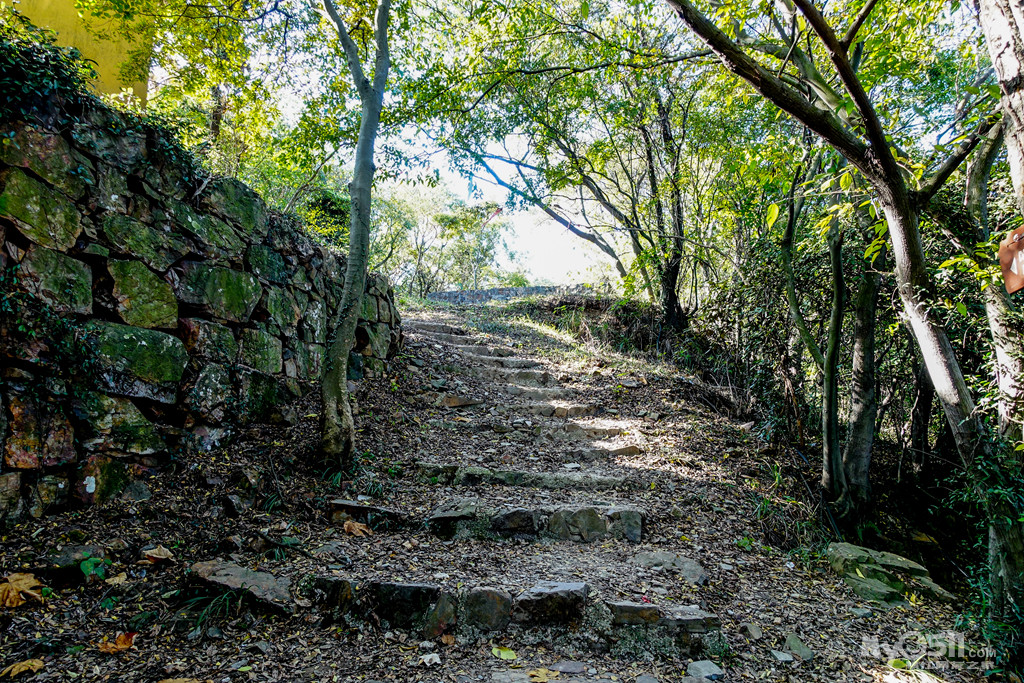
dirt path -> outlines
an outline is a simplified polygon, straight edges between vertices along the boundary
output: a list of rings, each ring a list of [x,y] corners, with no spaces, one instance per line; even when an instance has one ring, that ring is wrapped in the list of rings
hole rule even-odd
[[[175,472],[150,479],[147,488],[98,509],[62,514],[16,528],[4,540],[3,569],[33,571],[55,591],[44,607],[33,602],[1,612],[3,666],[38,656],[45,666],[32,680],[386,681],[676,681],[699,659],[724,670],[724,680],[905,680],[863,645],[907,642],[907,634],[947,632],[955,623],[951,608],[930,603],[881,610],[859,600],[814,554],[797,549],[823,541],[803,506],[810,467],[783,464],[739,425],[715,411],[721,397],[671,370],[591,350],[540,324],[504,316],[500,308],[412,312],[404,320],[408,345],[389,376],[365,382],[360,398],[361,468],[355,479],[312,466],[317,420],[315,399],[297,406],[294,425],[252,427],[237,444],[210,456],[182,458]],[[138,631],[132,650],[103,654],[96,644],[120,631]],[[105,559],[102,574],[84,582],[82,550]],[[174,559],[150,563],[155,545],[170,550]],[[967,673],[943,671],[944,680],[975,680]]]

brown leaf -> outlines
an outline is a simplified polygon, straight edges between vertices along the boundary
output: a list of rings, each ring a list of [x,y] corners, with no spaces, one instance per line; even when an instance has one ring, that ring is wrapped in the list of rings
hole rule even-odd
[[[174,556],[172,552],[160,544],[155,548],[147,549],[142,552],[143,559],[136,564],[147,565],[157,564],[164,561],[174,562]]]
[[[449,646],[454,644],[456,640],[454,635],[450,634],[446,634],[441,637],[442,644]]]
[[[351,520],[345,522],[343,526],[343,531],[348,534],[358,537],[362,537],[370,535],[373,535],[373,531],[366,525]]]
[[[43,585],[33,575],[26,573],[15,573],[6,577],[6,582],[0,585],[0,606],[11,608],[17,607],[25,603],[30,598],[42,602],[42,595],[32,589]]]
[[[528,673],[531,683],[546,683],[553,681],[559,677],[560,672],[543,668],[531,670]]]
[[[117,575],[109,578],[105,580],[105,583],[109,585],[119,585],[125,583],[127,580],[127,574],[124,572],[122,572]]]
[[[130,649],[134,646],[134,639],[138,632],[129,632],[127,633],[119,633],[113,643],[107,640],[105,640],[98,645],[99,650],[107,654],[115,654]]]
[[[12,678],[24,672],[29,672],[36,673],[44,667],[44,661],[37,659],[30,659],[13,664],[0,671],[0,679],[6,676]]]

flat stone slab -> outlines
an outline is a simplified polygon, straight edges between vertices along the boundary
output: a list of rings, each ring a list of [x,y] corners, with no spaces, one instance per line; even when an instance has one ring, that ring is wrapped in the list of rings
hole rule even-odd
[[[254,571],[231,562],[219,560],[196,562],[191,568],[192,573],[205,583],[215,586],[243,592],[262,605],[279,610],[289,609],[293,602],[290,590],[291,584],[289,578],[277,577],[267,572]]]
[[[611,538],[619,538],[632,542],[641,542],[645,520],[644,512],[632,506],[547,506],[536,508],[509,506],[498,508],[484,507],[479,499],[467,498],[453,501],[437,509],[427,520],[427,526],[437,536],[448,539],[457,536],[485,536],[490,533],[520,538],[544,535],[563,540],[585,543]]]
[[[704,568],[696,561],[681,555],[665,551],[640,552],[631,561],[641,566],[653,569],[657,568],[675,571],[688,582],[695,585],[702,585],[708,581],[708,576]]]
[[[341,523],[349,519],[366,524],[373,528],[378,526],[399,525],[407,522],[407,515],[400,511],[388,508],[363,504],[357,501],[339,498],[330,501],[330,518],[333,523]]]
[[[612,623],[618,625],[628,625],[651,624],[657,623],[662,616],[659,608],[651,603],[617,602],[609,601],[605,603],[612,615]]]
[[[717,680],[724,677],[724,671],[713,662],[706,660],[691,662],[686,669],[688,675],[698,679]]]
[[[590,590],[589,585],[581,582],[551,582],[545,581],[537,584],[519,595],[514,602],[518,620],[539,623],[570,623],[580,620],[583,616]]]
[[[416,463],[418,475],[423,480],[447,485],[468,486],[495,485],[516,486],[554,490],[570,489],[579,490],[596,490],[635,487],[627,478],[592,474],[584,472],[573,472],[559,473],[493,469],[482,467],[463,467],[453,464],[433,463],[420,461]]]

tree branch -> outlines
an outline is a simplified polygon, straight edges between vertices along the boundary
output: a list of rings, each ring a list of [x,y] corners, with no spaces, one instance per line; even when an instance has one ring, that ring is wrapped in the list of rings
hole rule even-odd
[[[916,198],[920,205],[924,206],[944,184],[950,176],[966,159],[974,148],[980,143],[999,122],[995,115],[990,115],[981,120],[977,129],[961,142],[957,147],[935,170],[916,192]]]
[[[855,19],[840,42],[841,47],[848,53],[850,47],[853,43],[859,31],[870,15],[878,1],[879,0],[868,0]]]

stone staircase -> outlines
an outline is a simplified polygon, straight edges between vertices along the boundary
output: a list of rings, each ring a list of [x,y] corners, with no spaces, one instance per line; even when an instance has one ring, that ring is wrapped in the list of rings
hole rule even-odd
[[[325,520],[337,533],[310,554],[309,570],[284,572],[291,580],[247,569],[235,562],[199,563],[194,574],[208,584],[245,591],[271,609],[287,609],[281,595],[297,596],[291,609],[311,609],[325,622],[352,628],[400,629],[412,638],[469,645],[500,640],[512,648],[543,643],[570,658],[591,651],[630,661],[695,657],[722,644],[719,617],[664,590],[650,595],[638,593],[638,586],[698,585],[707,581],[707,573],[693,560],[668,552],[644,552],[661,521],[647,510],[638,494],[645,484],[635,469],[618,462],[644,450],[643,438],[630,433],[629,424],[586,398],[544,361],[447,323],[405,320],[407,350],[424,370],[423,390],[415,397],[432,417],[423,426],[448,437],[431,441],[431,448],[408,455],[400,503],[390,507],[342,498],[330,501]],[[341,530],[362,528],[372,535],[361,545]],[[445,358],[446,376],[428,378],[437,358]]]

